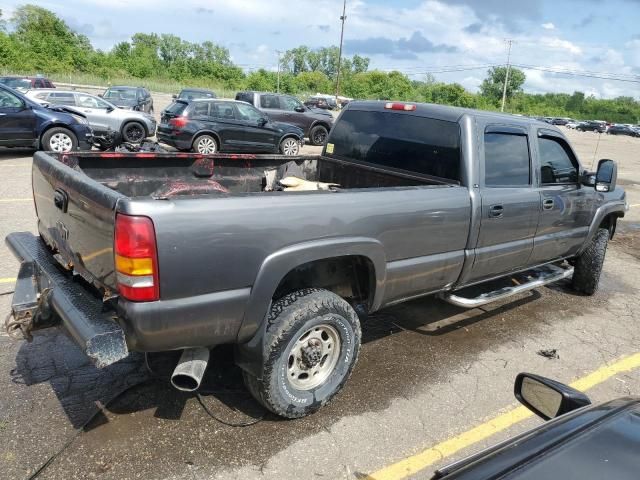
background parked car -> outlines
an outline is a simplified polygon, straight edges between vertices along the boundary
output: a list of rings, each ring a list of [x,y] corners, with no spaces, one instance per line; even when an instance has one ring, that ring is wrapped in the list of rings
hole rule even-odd
[[[304,141],[304,133],[300,128],[288,124],[272,121],[262,112],[247,103],[229,100],[211,100],[199,99],[194,101],[177,100],[164,111],[157,133],[158,140],[180,150],[192,150],[198,153],[211,154],[218,152],[273,153],[281,153],[285,155],[297,155]]]
[[[174,95],[172,96],[174,99],[187,100],[189,101],[202,98],[214,99],[218,97],[212,90],[195,88],[186,88],[182,89],[178,95]]]
[[[55,151],[59,152],[80,149],[91,149],[90,142],[93,133],[88,123],[83,116],[62,111],[67,107],[47,108],[33,101],[20,93],[0,84],[0,146],[7,147],[27,147]]]
[[[626,135],[636,137],[640,137],[640,130],[636,128],[626,125],[612,125],[607,131],[608,134],[615,135]]]
[[[153,100],[148,90],[142,87],[120,86],[114,86],[108,88],[101,96],[116,106],[125,109],[141,111],[148,113],[153,113],[154,109],[153,104]]]
[[[581,123],[577,121],[570,121],[564,126],[567,128],[572,129],[576,129],[576,127]]]
[[[581,131],[589,131],[601,133],[605,133],[607,130],[606,123],[598,121],[584,121],[576,126],[576,130]]]
[[[0,84],[4,85],[19,91],[24,92],[31,89],[46,88],[55,88],[52,82],[46,78],[42,77],[30,77],[8,76],[0,77]]]
[[[304,102],[304,105],[311,108],[317,108],[326,110],[330,110],[331,108],[326,98],[320,97],[310,97],[309,99]]]
[[[93,95],[81,92],[57,90],[30,90],[26,96],[41,104],[58,105],[65,105],[76,109],[85,115],[95,134],[103,134],[110,130],[120,133],[125,142],[140,142],[146,137],[155,136],[157,122],[153,116],[143,112],[121,109],[104,99]]]
[[[317,109],[304,106],[297,98],[287,95],[250,91],[245,91],[236,93],[236,100],[242,101],[250,104],[268,114],[271,119],[295,125],[302,129],[312,145],[323,145],[333,124],[334,119],[332,115],[325,110]]]

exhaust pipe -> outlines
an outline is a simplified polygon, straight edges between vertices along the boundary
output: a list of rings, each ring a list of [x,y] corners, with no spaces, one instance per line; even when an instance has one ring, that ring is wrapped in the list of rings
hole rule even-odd
[[[171,383],[178,390],[190,392],[197,390],[200,385],[209,361],[209,348],[200,347],[198,348],[190,348],[184,349],[180,359],[177,364],[171,377]]]

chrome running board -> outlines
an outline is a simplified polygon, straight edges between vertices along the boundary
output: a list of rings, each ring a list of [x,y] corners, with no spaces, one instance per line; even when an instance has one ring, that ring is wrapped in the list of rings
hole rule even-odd
[[[572,276],[574,270],[573,267],[565,268],[553,265],[546,265],[526,272],[526,277],[528,281],[517,285],[500,288],[496,290],[484,293],[472,298],[465,297],[454,293],[456,292],[439,294],[439,298],[453,305],[464,308],[475,308],[486,304],[504,299]],[[464,289],[457,292],[461,293]]]

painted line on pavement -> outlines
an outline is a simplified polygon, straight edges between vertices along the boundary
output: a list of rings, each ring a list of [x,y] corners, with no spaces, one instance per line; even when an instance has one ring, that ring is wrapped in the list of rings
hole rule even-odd
[[[15,278],[7,277],[9,278],[0,278],[0,284],[13,283],[15,283],[17,279]]]
[[[7,198],[5,199],[0,199],[0,203],[16,203],[31,202],[34,200],[31,198]]]
[[[534,415],[525,406],[519,406],[497,416],[490,420],[467,431],[444,441],[417,454],[405,458],[393,464],[383,468],[367,476],[365,480],[400,480],[408,477],[452,455],[516,424]],[[640,353],[636,353],[609,365],[602,366],[593,372],[573,382],[569,386],[582,391],[587,390],[605,381],[618,374],[632,370],[640,367]]]

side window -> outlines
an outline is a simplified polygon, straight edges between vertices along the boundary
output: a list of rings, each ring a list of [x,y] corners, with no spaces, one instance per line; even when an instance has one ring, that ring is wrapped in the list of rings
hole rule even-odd
[[[235,111],[233,107],[233,104],[224,102],[211,102],[211,107],[210,116],[224,120],[235,120]]]
[[[209,104],[208,102],[196,101],[198,102],[193,102],[192,113],[193,116],[208,116],[209,114]]]
[[[261,108],[268,109],[280,109],[279,98],[275,95],[262,95],[260,98],[260,104]]]
[[[73,93],[63,93],[53,92],[48,96],[48,101],[53,104],[60,105],[75,106],[75,99]]]
[[[296,99],[292,97],[287,96],[284,96],[280,97],[280,102],[281,108],[282,110],[291,111],[295,111],[296,106],[297,107],[302,106],[301,102],[300,102]]]
[[[238,114],[238,119],[246,121],[256,122],[264,116],[261,112],[252,106],[241,102],[235,104]]]
[[[548,137],[539,137],[538,142],[540,155],[541,171],[541,184],[556,184],[577,183],[579,176],[577,160],[566,143],[559,139]]]
[[[45,88],[45,85],[43,80],[41,79],[36,79],[35,82],[35,88]]]
[[[530,185],[530,159],[527,135],[503,133],[485,133],[485,186],[490,187],[522,187]]]
[[[0,90],[0,109],[7,108],[18,108],[23,107],[22,101],[16,96],[4,90]]]

